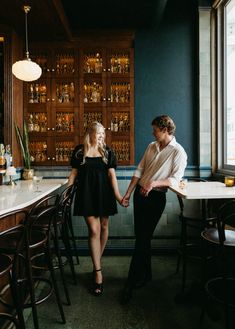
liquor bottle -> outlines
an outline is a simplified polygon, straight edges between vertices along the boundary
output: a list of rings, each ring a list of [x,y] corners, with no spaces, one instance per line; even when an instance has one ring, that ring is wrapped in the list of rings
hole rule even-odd
[[[36,132],[40,132],[39,118],[38,114],[35,114],[34,127],[34,131]]]
[[[5,153],[4,155],[5,159],[5,163],[6,169],[12,165],[12,160],[11,149],[10,145],[6,145],[5,149]]]
[[[113,130],[114,132],[118,132],[118,118],[119,117],[115,116],[113,126]]]
[[[4,174],[6,170],[6,160],[4,156],[5,152],[5,149],[4,144],[0,144],[0,174]]]
[[[100,55],[98,52],[96,55],[94,69],[95,73],[100,73],[101,70],[99,69],[101,69],[100,64]]]
[[[113,117],[111,120],[111,128],[110,126],[111,131],[114,131],[114,126]]]
[[[35,92],[34,99],[34,103],[39,103],[40,101],[39,86],[39,84],[35,84]]]
[[[29,89],[29,103],[34,103],[34,85],[32,84],[30,84]]]
[[[32,112],[29,116],[28,123],[28,130],[29,132],[33,132],[34,130],[33,113],[32,115]]]

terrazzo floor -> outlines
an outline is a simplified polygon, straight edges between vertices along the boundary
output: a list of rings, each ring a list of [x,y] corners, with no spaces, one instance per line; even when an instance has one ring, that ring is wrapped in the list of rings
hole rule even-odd
[[[55,300],[54,296],[42,304],[38,306],[38,310],[40,329],[156,329],[224,329],[223,315],[217,305],[210,304],[210,313],[212,317],[219,317],[213,321],[206,312],[202,322],[200,322],[201,308],[201,302],[200,298],[196,298],[198,288],[196,284],[189,283],[187,288],[190,293],[186,294],[186,298],[177,302],[175,298],[180,289],[181,277],[181,273],[175,274],[176,264],[176,256],[153,256],[152,260],[153,274],[153,280],[144,287],[134,291],[133,297],[128,305],[121,305],[119,301],[120,293],[123,287],[128,270],[130,260],[130,256],[107,256],[103,257],[104,292],[101,297],[95,297],[89,293],[92,267],[90,258],[83,255],[80,259],[80,265],[76,265],[78,284],[74,285],[68,268],[66,265],[66,273],[72,305],[69,306],[64,303],[64,309],[66,317],[66,324],[60,323],[60,317]],[[196,279],[198,275],[194,264],[190,269],[188,277]],[[31,314],[27,321],[27,329],[33,329],[32,319]],[[62,287],[60,287],[61,295],[64,302],[65,300]]]

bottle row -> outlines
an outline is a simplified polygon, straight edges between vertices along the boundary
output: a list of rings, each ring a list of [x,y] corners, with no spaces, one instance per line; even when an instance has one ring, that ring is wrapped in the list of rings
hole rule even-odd
[[[121,83],[112,83],[110,87],[110,95],[107,100],[113,103],[129,103],[130,99],[130,83],[123,82]],[[84,103],[98,103],[105,100],[103,91],[103,87],[101,83],[95,82],[85,82],[84,85]],[[58,103],[62,103],[73,104],[75,97],[75,93],[74,82],[63,82],[56,84],[56,97],[55,101]],[[47,96],[47,87],[46,83],[29,83],[28,99],[28,103],[45,103],[49,100]]]
[[[6,169],[12,165],[12,161],[11,146],[9,145],[4,146],[4,144],[0,144],[0,174],[4,174],[6,171]]]
[[[74,147],[74,143],[71,141],[61,141],[55,143],[55,157],[50,158],[48,154],[48,149],[46,141],[34,141],[29,143],[30,152],[31,156],[31,163],[38,162],[36,163],[44,162],[50,160],[57,162],[69,162],[71,158]],[[111,147],[115,153],[118,162],[128,162],[130,159],[130,143],[127,141],[114,141],[111,143]]]
[[[47,148],[48,149],[46,141],[34,141],[29,143],[30,154],[31,156],[31,161],[32,163],[37,162],[44,162],[48,160],[53,160],[57,162],[69,162],[71,158],[74,147],[74,143],[71,141],[67,142],[69,141],[63,142],[65,141],[56,142],[55,145],[55,157],[51,159],[48,154]]]
[[[122,162],[126,162],[130,161],[130,143],[127,141],[114,141],[111,143],[111,147],[115,153],[117,160],[120,164]]]
[[[112,83],[110,89],[110,95],[107,100],[111,102],[112,103],[129,103],[130,101],[130,83],[124,82],[122,83]],[[103,96],[103,88],[102,84],[95,82],[84,83],[84,103],[96,103],[100,102],[105,99]]]
[[[112,73],[123,74],[128,74],[130,71],[130,58],[129,53],[115,53],[108,55],[107,68],[104,65],[104,59],[101,53],[97,52],[90,52],[83,55],[83,73],[101,73],[107,71]],[[70,53],[66,54],[61,54],[57,53],[55,56],[55,67],[51,68],[47,58],[47,54],[39,54],[36,56],[32,56],[33,60],[35,60],[42,68],[43,72],[54,72],[58,75],[71,75],[75,73],[75,55]]]
[[[27,123],[28,131],[31,132],[43,133],[49,131],[48,123],[47,114],[43,112],[29,112],[27,118]],[[110,130],[113,132],[129,132],[130,128],[130,118],[128,112],[111,112]],[[58,132],[64,132],[73,133],[75,125],[74,118],[74,113],[68,112],[56,112],[56,116],[55,129],[50,128]],[[84,112],[84,133],[88,126],[94,121],[102,122],[102,112]]]
[[[57,83],[56,86],[56,99],[58,103],[70,103],[74,102],[74,94],[75,90],[74,86],[74,82],[63,82],[61,83]],[[29,83],[28,102],[31,103],[46,103],[48,99],[47,96],[47,87],[46,83],[31,83],[30,85]]]
[[[110,58],[109,66],[108,71],[112,72],[113,73],[126,74],[130,72],[130,60],[129,55],[125,54],[112,54]],[[84,56],[84,63],[83,70],[84,68],[84,73],[101,73],[102,71],[106,71],[106,69],[103,69],[103,60],[100,54],[98,53],[89,53]]]
[[[48,127],[48,123],[46,114],[42,112],[32,112],[28,114],[27,124],[29,133],[30,132],[46,132],[51,129],[49,128]],[[56,115],[56,121],[55,130],[58,132],[69,132],[73,133],[74,131],[74,114],[70,112],[57,112]]]

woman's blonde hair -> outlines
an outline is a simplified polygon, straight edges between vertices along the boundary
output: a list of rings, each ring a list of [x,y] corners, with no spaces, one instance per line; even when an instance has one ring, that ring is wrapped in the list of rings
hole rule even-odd
[[[92,143],[92,138],[93,140],[95,135],[101,127],[104,131],[105,134],[105,129],[103,125],[100,123],[96,121],[90,124],[85,134],[84,139],[84,148],[83,159],[83,163],[85,163],[85,159],[90,148]],[[102,157],[102,159],[107,165],[108,161],[108,153],[106,149],[105,139],[101,145],[98,145],[98,150]]]

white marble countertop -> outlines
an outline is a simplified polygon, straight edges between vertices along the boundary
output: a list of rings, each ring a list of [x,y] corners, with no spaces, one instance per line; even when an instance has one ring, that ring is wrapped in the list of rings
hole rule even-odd
[[[170,186],[169,189],[179,195],[183,198],[188,199],[224,199],[235,198],[235,187],[226,187],[224,183],[213,181],[209,182],[187,182],[186,186],[185,188],[181,188],[177,186]]]
[[[31,180],[22,180],[16,181],[17,185],[13,186],[7,185],[0,185],[0,217],[12,211],[28,207],[42,198],[48,195],[67,183],[67,179],[44,179],[39,183],[39,188],[40,192],[36,192],[36,188],[35,183]]]

